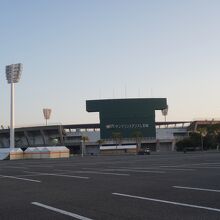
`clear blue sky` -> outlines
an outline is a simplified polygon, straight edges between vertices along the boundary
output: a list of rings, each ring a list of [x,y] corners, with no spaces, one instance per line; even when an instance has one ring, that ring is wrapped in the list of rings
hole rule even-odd
[[[9,118],[10,88],[5,79],[5,65],[21,62],[25,65],[20,83],[16,85],[16,125],[40,124],[44,122],[41,108],[48,107],[53,108],[50,123],[81,123],[98,122],[98,114],[85,112],[85,103],[86,99],[137,97],[164,97],[168,98],[169,114],[166,120],[191,120],[199,118],[220,118],[220,104],[219,100],[220,86],[220,0],[214,0],[150,0],[31,0],[0,0],[0,107],[0,124],[9,125]],[[164,120],[159,111],[156,116],[157,121]]]

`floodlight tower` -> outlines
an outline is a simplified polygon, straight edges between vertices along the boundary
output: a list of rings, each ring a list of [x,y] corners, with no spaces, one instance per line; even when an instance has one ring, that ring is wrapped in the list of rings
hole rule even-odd
[[[47,120],[49,120],[51,115],[52,109],[46,108],[44,108],[43,111],[44,117],[46,121],[46,127],[47,125]]]
[[[22,71],[22,64],[20,63],[16,64],[14,64],[8,65],[6,67],[6,78],[9,84],[11,84],[11,109],[10,126],[10,148],[14,148],[15,147],[14,140],[14,83],[18,83],[20,79]]]
[[[166,121],[166,117],[168,113],[168,104],[167,107],[165,109],[161,110],[162,112],[162,114],[165,118],[165,123]]]

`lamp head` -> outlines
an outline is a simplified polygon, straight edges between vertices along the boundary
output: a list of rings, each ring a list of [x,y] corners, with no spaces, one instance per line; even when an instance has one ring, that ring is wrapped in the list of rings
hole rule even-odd
[[[165,116],[167,116],[168,112],[168,104],[167,107],[164,109],[160,111],[162,111],[162,115]]]
[[[45,108],[43,110],[44,117],[46,120],[50,119],[51,114],[52,110],[53,109]]]
[[[10,83],[15,83],[19,82],[21,76],[22,70],[23,67],[21,63],[17,63],[19,64],[15,64],[7,65],[6,68],[6,78],[9,84]]]

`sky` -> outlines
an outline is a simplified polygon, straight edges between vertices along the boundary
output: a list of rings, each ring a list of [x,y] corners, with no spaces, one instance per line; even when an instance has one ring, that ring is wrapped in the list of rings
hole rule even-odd
[[[0,0],[0,124],[6,126],[10,125],[10,87],[5,80],[5,66],[14,63],[23,63],[23,70],[21,80],[15,87],[15,120],[17,126],[39,125],[44,123],[42,108],[52,108],[52,113],[49,124],[70,124],[99,122],[98,113],[86,113],[85,101],[93,99],[132,98],[167,98],[169,109],[167,121],[220,118],[220,104],[219,100],[220,86],[220,0],[212,0],[102,0]],[[156,121],[164,121],[161,111],[156,112]]]

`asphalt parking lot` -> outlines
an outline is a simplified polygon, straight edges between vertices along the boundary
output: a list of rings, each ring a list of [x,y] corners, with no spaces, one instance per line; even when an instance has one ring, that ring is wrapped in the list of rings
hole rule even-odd
[[[199,219],[204,220],[220,219],[220,153],[211,153],[195,152],[193,153],[157,154],[133,156],[109,156],[73,157],[69,159],[57,159],[35,160],[0,161],[0,220],[11,219],[21,220],[28,219],[34,220],[37,219],[80,219],[84,220],[95,219],[99,220],[116,219],[126,219],[163,220],[180,219],[195,220]]]

